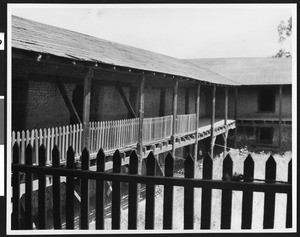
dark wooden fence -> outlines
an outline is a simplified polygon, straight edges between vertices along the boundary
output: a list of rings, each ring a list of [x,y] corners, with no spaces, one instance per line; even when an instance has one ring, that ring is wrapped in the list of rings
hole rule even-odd
[[[53,161],[52,166],[46,166],[46,148],[42,145],[39,149],[39,166],[32,165],[32,148],[30,144],[26,147],[25,164],[20,164],[20,150],[17,143],[13,148],[12,181],[12,229],[33,229],[32,196],[33,177],[38,178],[38,218],[37,229],[46,229],[45,198],[46,176],[52,176],[53,208],[53,217],[54,229],[62,229],[62,212],[60,194],[60,177],[66,177],[66,197],[65,220],[66,229],[74,229],[74,181],[79,179],[81,183],[80,222],[80,229],[89,229],[89,180],[96,180],[95,229],[104,229],[105,189],[105,181],[112,181],[112,201],[111,205],[112,229],[120,229],[121,215],[121,200],[120,195],[121,183],[128,183],[128,229],[137,229],[137,213],[139,184],[145,185],[146,195],[145,229],[153,229],[155,220],[154,216],[155,204],[155,185],[164,185],[163,229],[172,229],[173,215],[173,192],[174,186],[184,187],[184,229],[194,229],[194,188],[202,188],[201,229],[210,229],[212,206],[212,189],[222,189],[221,229],[229,229],[231,225],[232,193],[235,190],[243,192],[241,229],[251,229],[253,204],[253,192],[263,192],[265,195],[263,228],[268,229],[274,227],[275,193],[287,193],[286,228],[292,227],[292,187],[291,183],[292,171],[292,161],[289,162],[288,177],[288,182],[276,182],[276,162],[271,155],[266,164],[265,182],[254,182],[253,176],[254,172],[254,162],[251,156],[247,157],[244,164],[244,171],[243,175],[236,176],[232,174],[232,161],[229,154],[223,161],[223,180],[212,180],[213,161],[208,154],[203,161],[203,179],[194,179],[194,159],[190,156],[186,157],[184,166],[185,177],[173,177],[174,169],[174,159],[169,153],[165,160],[165,177],[155,176],[155,158],[151,152],[146,159],[147,167],[146,176],[137,175],[138,167],[138,156],[134,150],[130,155],[129,174],[121,174],[121,155],[117,149],[113,156],[113,173],[105,173],[105,155],[102,149],[97,153],[97,160],[96,171],[90,171],[89,151],[85,148],[82,152],[80,169],[74,167],[74,152],[71,146],[68,150],[66,167],[60,166],[59,149],[55,146],[52,152]],[[24,228],[20,224],[20,174],[25,174],[25,193]]]

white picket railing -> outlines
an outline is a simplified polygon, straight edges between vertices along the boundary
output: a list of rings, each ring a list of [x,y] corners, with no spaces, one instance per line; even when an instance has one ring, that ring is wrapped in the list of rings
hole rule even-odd
[[[176,130],[176,134],[186,134],[190,133],[195,132],[196,128],[196,114],[187,114],[183,115],[178,115],[177,117]]]

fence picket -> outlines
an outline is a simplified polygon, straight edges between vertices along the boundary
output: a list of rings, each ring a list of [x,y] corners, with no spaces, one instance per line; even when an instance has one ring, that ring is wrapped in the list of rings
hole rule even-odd
[[[155,186],[152,184],[146,184],[146,204],[145,223],[145,229],[154,229],[154,215],[155,195]],[[148,156],[146,162],[146,172],[147,176],[155,176],[155,156],[154,156],[152,151],[151,151]]]
[[[12,195],[13,193],[12,202],[12,210],[13,208],[12,217],[12,228],[13,230],[17,230],[20,229],[20,221],[19,223],[20,217],[19,218],[20,210],[20,173],[18,172],[13,172],[12,175]],[[16,141],[13,147],[13,164],[19,164],[20,162],[20,152],[19,143],[17,142]]]
[[[232,197],[232,190],[222,190],[221,212],[221,229],[230,229],[231,225],[231,217]],[[233,163],[231,158],[229,154],[227,154],[227,155],[223,161],[223,180],[227,180],[229,181],[232,176]]]
[[[105,190],[104,181],[101,179],[97,179],[96,182],[96,229],[104,229],[104,214],[105,196]],[[102,148],[98,151],[97,158],[97,172],[104,172],[105,170],[105,155],[103,150]]]
[[[184,229],[193,229],[194,222],[193,217],[194,219],[194,188],[190,186],[185,186],[184,189]],[[185,178],[194,178],[194,161],[190,154],[188,155],[185,160],[184,164]]]
[[[26,134],[24,130],[21,132],[21,164],[24,164],[25,162],[25,151],[26,143],[25,145],[26,141]]]
[[[74,177],[67,176],[66,181],[66,229],[74,229],[74,190],[75,192],[74,185]],[[67,163],[66,168],[69,169],[74,169],[75,159],[75,153],[72,147],[70,146],[67,152]]]
[[[80,225],[80,229],[89,229],[89,180],[86,178],[82,178],[81,181],[81,208]],[[90,164],[90,162],[89,157],[90,157],[88,149],[87,150],[86,146],[82,152],[82,165],[81,169],[84,170],[89,170]]]
[[[173,215],[173,195],[174,189],[172,185],[165,185],[164,188],[164,198],[163,217],[163,229],[172,229]],[[174,159],[170,153],[169,152],[165,159],[165,176],[168,177],[173,177],[174,167]]]
[[[45,229],[46,225],[46,211],[45,213],[46,207],[45,203],[46,195],[46,176],[43,174],[39,174],[38,177],[39,182],[38,183],[38,228],[41,229]],[[40,167],[45,167],[46,165],[46,149],[44,145],[41,145],[39,148],[38,153],[38,157],[39,161],[38,162]]]
[[[264,209],[264,213],[263,228],[266,229],[270,229],[274,227],[274,223],[275,205],[275,192],[271,191],[266,191],[265,194]],[[271,183],[275,181],[276,179],[276,161],[275,161],[273,156],[271,155],[268,159],[266,163],[265,171],[265,175],[266,183]]]
[[[120,229],[120,222],[121,208],[121,204],[120,189],[121,183],[118,181],[112,181],[112,229]],[[119,151],[120,150],[116,150],[113,156],[113,173],[121,173],[121,155]]]
[[[61,209],[60,200],[61,196],[60,189],[60,176],[55,174],[54,176],[53,174],[53,184],[52,188],[53,192],[53,217],[54,229],[61,229]],[[55,144],[52,150],[52,167],[55,168],[60,167],[60,154],[57,146]]]
[[[212,189],[210,188],[202,188],[201,208],[201,229],[210,229],[211,221],[211,207],[212,193]],[[210,153],[207,153],[203,160],[202,172],[203,172],[202,178],[208,180],[212,180],[213,163],[212,159],[209,154]]]
[[[137,229],[137,208],[138,202],[137,197],[138,199],[137,187],[137,183],[131,182],[129,183],[128,192],[128,218],[128,229]],[[129,174],[137,174],[138,172],[138,157],[135,150],[133,150],[130,155]]]
[[[32,173],[30,172],[25,172],[25,229],[29,230],[33,230],[32,209],[32,194],[33,182]],[[32,147],[30,143],[29,143],[26,148],[25,153],[25,165],[32,165],[32,160],[33,156],[32,151]]]
[[[253,192],[249,190],[243,192],[242,207],[242,223],[241,225],[242,229],[251,229],[252,222],[252,218],[253,198]],[[244,182],[252,182],[252,180],[254,176],[254,162],[250,154],[244,161]]]
[[[287,195],[287,202],[286,219],[286,228],[292,228],[292,194],[290,191]],[[288,181],[291,185],[292,183],[292,158],[289,162],[288,167]]]

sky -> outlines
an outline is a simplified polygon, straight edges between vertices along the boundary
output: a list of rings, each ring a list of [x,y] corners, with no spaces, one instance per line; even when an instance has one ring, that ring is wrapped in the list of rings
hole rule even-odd
[[[145,5],[100,5],[49,5],[41,7],[41,5],[12,5],[11,14],[43,23],[68,29],[103,39],[136,47],[179,58],[221,58],[244,57],[271,57],[281,48],[292,49],[291,40],[287,40],[282,46],[278,41],[277,27],[282,20],[287,21],[294,12],[292,5],[244,5],[205,5],[201,4],[193,5]]]

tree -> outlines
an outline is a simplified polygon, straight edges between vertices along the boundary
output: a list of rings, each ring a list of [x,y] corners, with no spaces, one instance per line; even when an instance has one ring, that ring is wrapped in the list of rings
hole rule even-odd
[[[278,26],[277,29],[279,37],[278,43],[283,44],[284,41],[292,35],[292,17],[290,17],[287,22],[287,24],[282,20]],[[291,52],[287,51],[283,48],[279,50],[274,57],[291,57]]]

